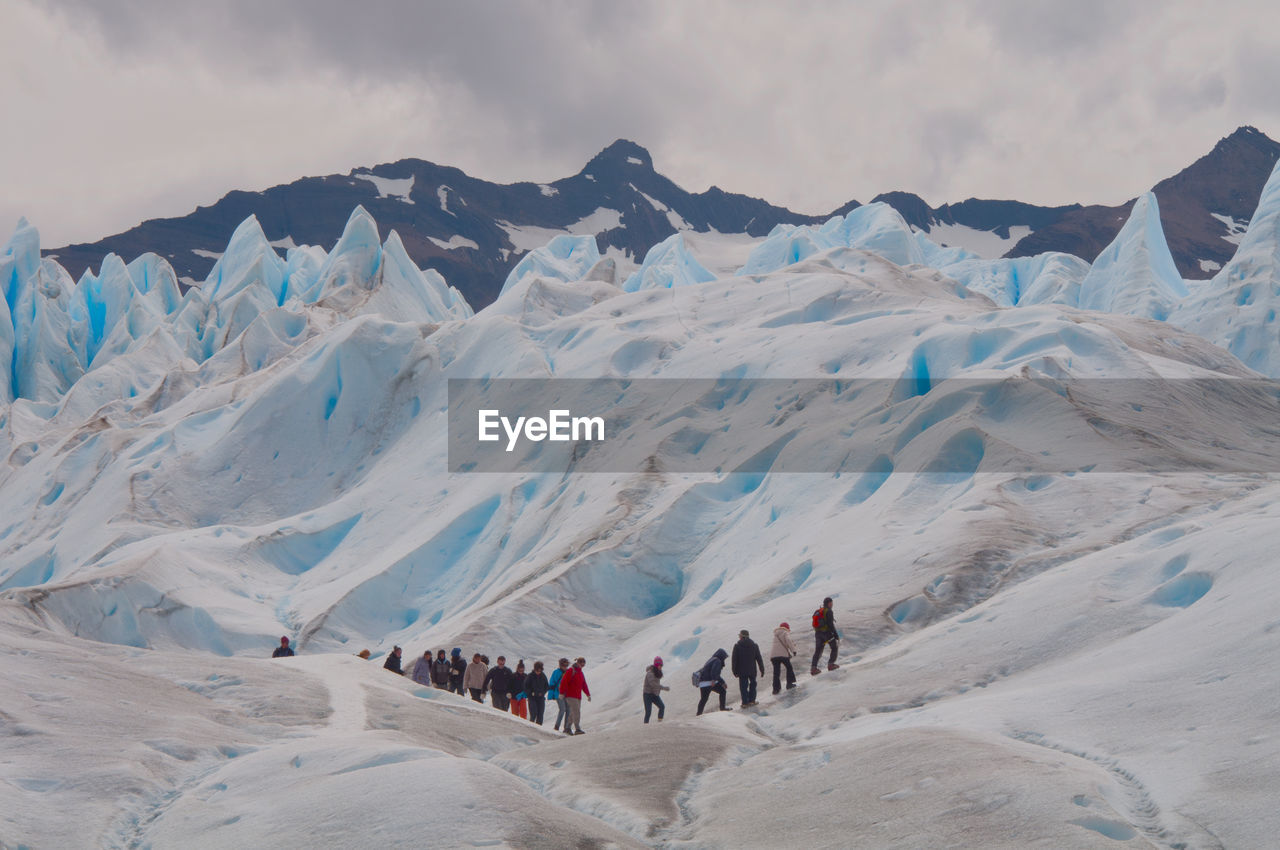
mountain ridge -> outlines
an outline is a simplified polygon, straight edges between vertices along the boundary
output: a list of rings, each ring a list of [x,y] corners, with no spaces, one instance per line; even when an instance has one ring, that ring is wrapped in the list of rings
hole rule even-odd
[[[364,206],[386,231],[397,230],[411,259],[424,269],[434,269],[478,308],[494,301],[507,274],[523,256],[558,233],[595,234],[603,252],[612,249],[638,263],[650,248],[679,231],[741,233],[761,238],[777,225],[817,224],[862,206],[853,199],[825,215],[808,215],[714,186],[701,193],[690,193],[656,170],[647,148],[621,138],[594,155],[578,173],[546,184],[527,182],[499,184],[472,177],[460,169],[414,158],[352,169],[348,174],[306,177],[257,192],[235,190],[185,216],[149,220],[100,240],[45,250],[77,278],[113,252],[128,260],[152,250],[169,260],[186,286],[205,278],[233,230],[249,215],[257,216],[269,240],[280,249],[299,244],[332,244],[356,206]],[[1207,155],[1152,188],[1160,203],[1162,224],[1181,275],[1205,279],[1229,260],[1280,151],[1280,144],[1248,125],[1221,139]],[[891,190],[872,199],[892,205],[913,228],[930,234],[942,244],[959,244],[976,230],[993,235],[1002,256],[1019,258],[1056,250],[1091,260],[1115,237],[1137,198],[1118,206],[1082,205],[1040,206],[1019,201],[971,198],[934,207],[912,193]]]

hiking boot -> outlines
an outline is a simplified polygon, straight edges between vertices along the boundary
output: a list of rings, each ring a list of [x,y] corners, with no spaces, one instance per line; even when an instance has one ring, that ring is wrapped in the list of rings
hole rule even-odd
[[[790,690],[798,686],[797,685],[796,683],[791,683],[786,685],[786,689]]]
[[[830,663],[826,666],[828,671],[833,671],[839,668],[841,666],[835,663]]]
[[[815,666],[811,668],[811,675],[817,675],[821,672],[818,667]]]

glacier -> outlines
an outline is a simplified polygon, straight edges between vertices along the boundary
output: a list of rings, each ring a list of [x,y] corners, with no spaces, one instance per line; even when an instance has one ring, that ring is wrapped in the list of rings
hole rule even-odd
[[[1275,832],[1274,655],[1280,635],[1271,557],[1280,493],[1274,473],[1206,471],[1200,464],[1224,418],[1184,387],[1276,376],[1273,293],[1280,185],[1274,173],[1234,262],[1191,292],[1168,276],[1153,206],[1143,203],[1094,267],[1066,254],[995,261],[935,245],[880,204],[814,227],[776,229],[731,273],[698,256],[699,238],[671,237],[624,280],[590,237],[559,237],[514,268],[496,302],[479,312],[356,208],[334,247],[295,246],[281,259],[252,218],[239,225],[207,280],[183,292],[163,258],[111,259],[76,283],[40,252],[37,231],[23,221],[0,256],[0,572],[1,694],[0,841],[65,846],[405,845],[438,842],[440,827],[412,804],[423,796],[450,807],[454,843],[689,847],[778,844],[1106,846],[1117,838],[1155,846],[1264,846]],[[589,378],[712,382],[694,402],[630,424],[622,439],[667,429],[650,470],[612,473],[450,473],[448,463],[449,379]],[[366,647],[379,659],[398,644],[414,655],[450,646],[529,660],[584,654],[595,700],[583,709],[588,735],[571,739],[387,673],[353,655]],[[871,463],[815,475],[782,472],[799,439],[787,425],[812,398],[779,398],[772,422],[754,423],[758,379],[883,380],[895,389],[877,404],[899,444]],[[801,685],[751,709],[694,718],[689,673],[746,627],[762,646],[784,619],[799,640]],[[1137,411],[1189,410],[1184,423],[1152,436],[1164,465],[1127,473],[988,471],[993,456],[1101,436],[1122,450]],[[1094,397],[1069,389],[1028,407],[962,382],[1026,380],[1134,382],[1132,395]],[[806,616],[829,594],[843,635],[840,669],[808,676]],[[653,655],[665,658],[671,687],[664,723],[641,725],[639,684]],[[852,440],[852,419],[831,416],[803,436],[838,449]],[[691,459],[715,449],[749,472],[690,473]],[[1271,422],[1235,421],[1243,446],[1268,439]],[[299,646],[295,659],[265,658],[282,633]]]
[[[1170,322],[1216,342],[1251,368],[1271,376],[1280,376],[1280,335],[1276,321],[1277,302],[1280,298],[1280,166],[1279,162],[1264,187],[1257,210],[1250,222],[1232,260],[1211,279],[1195,287],[1185,300],[1179,302],[1169,318]]]
[[[642,289],[669,288],[708,282],[715,279],[715,275],[699,262],[686,246],[684,235],[678,232],[656,245],[648,251],[638,270],[627,278],[622,287],[623,291],[632,292]]]
[[[348,317],[373,313],[415,322],[445,321],[472,315],[463,297],[434,271],[423,272],[412,263],[395,231],[380,243],[376,224],[362,208],[355,209],[332,252],[311,246],[293,247],[283,261],[269,243],[255,217],[250,216],[233,232],[227,247],[204,282],[182,293],[170,264],[158,255],[145,254],[126,265],[117,255],[107,255],[97,275],[88,271],[74,284],[54,259],[40,260],[38,231],[25,221],[20,224],[0,254],[0,275],[5,281],[5,314],[0,324],[0,354],[7,362],[0,400],[58,403],[86,373],[101,377],[102,368],[141,349],[164,350],[162,366],[174,368],[185,358],[202,365],[256,327],[253,336],[273,335],[269,327],[305,322],[301,305],[317,304]],[[97,393],[97,403],[135,394],[139,387],[112,385],[123,393]]]
[[[1110,245],[1097,257],[1080,285],[1079,306],[1088,309],[1165,319],[1179,300],[1187,295],[1187,288],[1176,268],[1161,227],[1157,200],[1153,192],[1148,192],[1136,201],[1128,219]]]

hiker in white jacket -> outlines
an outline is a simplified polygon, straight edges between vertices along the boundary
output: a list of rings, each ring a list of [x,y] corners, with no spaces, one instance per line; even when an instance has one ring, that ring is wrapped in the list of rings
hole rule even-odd
[[[781,668],[785,666],[787,673],[787,682],[786,687],[790,689],[796,687],[796,678],[791,660],[798,652],[790,634],[790,628],[788,623],[784,622],[774,630],[774,638],[771,650],[771,658],[773,669],[773,694],[778,695],[781,690],[780,676]]]

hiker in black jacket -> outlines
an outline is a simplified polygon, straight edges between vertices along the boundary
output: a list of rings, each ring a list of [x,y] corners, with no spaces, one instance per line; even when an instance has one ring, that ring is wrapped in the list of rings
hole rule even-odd
[[[701,715],[710,696],[713,691],[719,695],[719,707],[721,711],[731,710],[726,705],[727,688],[721,674],[728,654],[723,648],[717,650],[698,673],[699,683],[701,694],[696,715]]]
[[[436,658],[432,663],[431,668],[431,680],[434,687],[438,689],[449,689],[452,667],[444,649],[439,649]]]
[[[462,656],[462,648],[454,647],[451,653],[448,690],[459,695],[465,695],[463,680],[467,667],[467,662]]]
[[[548,680],[541,660],[533,663],[532,672],[525,678],[523,689],[527,696],[528,704],[528,719],[532,722],[543,726],[546,697],[549,687]]]
[[[484,681],[484,688],[490,691],[493,707],[506,712],[509,708],[512,691],[511,687],[514,675],[510,668],[505,667],[505,656],[499,656],[495,666],[489,670]]]
[[[404,672],[401,667],[402,648],[396,645],[384,663],[384,668],[397,674],[404,675]]]
[[[836,669],[840,666],[836,662],[839,635],[836,628],[832,606],[833,602],[832,598],[828,597],[823,600],[823,607],[814,613],[815,640],[816,644],[815,650],[811,665],[811,675],[817,675],[821,672],[818,665],[824,646],[830,644],[830,655],[827,667],[829,671]]]
[[[740,631],[740,638],[732,652],[731,669],[734,676],[738,678],[743,708],[756,705],[757,672],[763,676],[765,669],[758,645],[750,639],[748,629]]]

